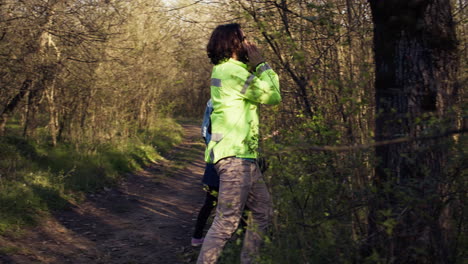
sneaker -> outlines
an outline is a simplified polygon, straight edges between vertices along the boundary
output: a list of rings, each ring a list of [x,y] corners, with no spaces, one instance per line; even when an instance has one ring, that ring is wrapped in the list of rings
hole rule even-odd
[[[198,238],[200,239],[195,238],[192,238],[191,240],[191,244],[193,247],[197,247],[202,245],[204,240],[204,238]]]

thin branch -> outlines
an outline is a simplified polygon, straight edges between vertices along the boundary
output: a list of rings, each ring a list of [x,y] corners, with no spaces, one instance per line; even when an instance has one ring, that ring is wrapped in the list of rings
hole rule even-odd
[[[185,5],[180,7],[176,7],[166,10],[167,12],[176,11],[190,7],[198,4],[204,0],[198,0],[190,4]]]
[[[88,63],[97,63],[100,61],[98,60],[83,60],[75,58],[69,57],[66,58],[66,59],[79,62]]]
[[[461,134],[468,132],[468,129],[462,129],[449,131],[438,135],[429,136],[413,137],[402,137],[389,140],[385,140],[372,143],[351,145],[334,146],[328,145],[321,146],[315,145],[306,145],[302,144],[299,146],[293,146],[287,147],[283,150],[275,151],[275,153],[289,153],[293,151],[303,150],[314,151],[333,151],[338,152],[358,150],[366,149],[388,145],[396,144],[415,141],[424,140],[428,140],[440,138],[445,137],[452,135]]]

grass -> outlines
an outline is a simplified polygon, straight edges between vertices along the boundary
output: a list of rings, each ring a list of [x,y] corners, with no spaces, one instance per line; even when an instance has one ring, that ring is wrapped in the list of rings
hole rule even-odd
[[[1,247],[0,248],[0,254],[8,255],[9,254],[14,254],[22,251],[21,250],[21,249],[17,247],[9,246],[3,246]]]
[[[25,226],[36,224],[41,217],[55,210],[63,209],[72,204],[80,202],[85,194],[107,186],[111,186],[121,180],[125,174],[138,170],[155,161],[162,159],[162,155],[166,153],[176,144],[180,143],[182,138],[182,127],[168,118],[160,122],[158,126],[148,130],[140,131],[132,138],[121,138],[115,141],[97,144],[71,143],[61,143],[54,147],[33,139],[25,139],[13,134],[0,138],[0,234],[7,232],[15,232]]]

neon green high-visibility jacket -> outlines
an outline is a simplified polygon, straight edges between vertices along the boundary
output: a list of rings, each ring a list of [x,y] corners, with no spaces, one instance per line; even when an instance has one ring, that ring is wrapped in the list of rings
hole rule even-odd
[[[258,104],[266,104],[273,105],[278,104],[281,100],[278,75],[265,63],[258,65],[254,73],[249,72],[245,63],[230,58],[214,66],[211,77],[211,98],[214,110],[211,115],[211,130],[212,136],[205,153],[205,161],[208,163],[215,163],[224,158],[229,157],[250,158],[254,159],[257,158],[258,139],[259,135],[258,128],[259,123],[258,108]]]

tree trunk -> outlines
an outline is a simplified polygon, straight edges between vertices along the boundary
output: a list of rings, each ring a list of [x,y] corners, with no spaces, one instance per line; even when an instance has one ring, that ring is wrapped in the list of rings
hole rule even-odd
[[[374,25],[374,46],[376,69],[376,140],[381,141],[406,136],[415,138],[453,128],[456,120],[451,115],[451,107],[455,103],[458,90],[456,80],[458,70],[457,43],[450,5],[450,0],[384,0],[370,0]],[[449,157],[449,139],[439,140],[415,140],[409,143],[386,145],[376,148],[377,163],[375,179],[376,198],[372,200],[369,216],[369,239],[365,249],[367,256],[378,257],[384,263],[450,263],[454,262],[450,244],[451,232],[446,190],[444,169]]]
[[[56,99],[56,90],[55,88],[56,82],[54,78],[45,90],[44,92],[47,100],[49,113],[49,131],[51,139],[51,143],[54,148],[57,144],[57,141],[59,126],[58,112],[57,108]]]
[[[16,108],[29,89],[31,85],[32,81],[28,79],[23,82],[21,87],[17,95],[7,104],[3,110],[0,115],[0,136],[3,136],[5,131],[6,124],[8,120],[9,114],[11,114]]]

